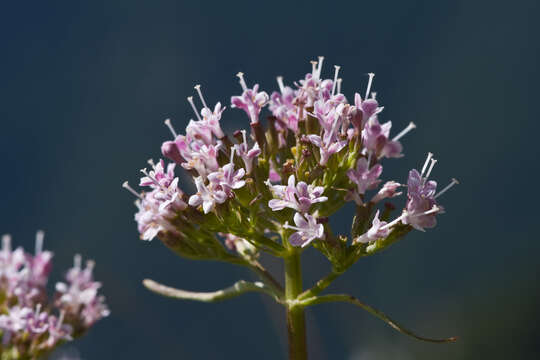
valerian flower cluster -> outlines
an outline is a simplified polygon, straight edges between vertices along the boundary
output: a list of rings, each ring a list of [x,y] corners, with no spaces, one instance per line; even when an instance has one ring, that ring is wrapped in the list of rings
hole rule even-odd
[[[151,169],[143,169],[140,185],[145,189],[140,193],[124,182],[124,186],[137,197],[135,217],[142,240],[151,240],[157,237],[181,256],[196,259],[220,260],[248,266],[262,272],[256,253],[266,252],[286,260],[312,245],[330,260],[334,277],[342,273],[360,258],[384,249],[413,229],[422,230],[435,227],[437,216],[444,211],[437,198],[458,181],[454,180],[446,187],[437,193],[437,183],[429,178],[436,161],[430,152],[420,171],[414,169],[401,179],[384,179],[382,162],[403,157],[402,138],[416,126],[412,122],[392,136],[392,121],[381,121],[383,108],[371,90],[374,76],[370,72],[365,92],[355,94],[351,103],[341,91],[340,67],[336,66],[333,79],[322,78],[323,61],[322,57],[312,63],[312,71],[288,87],[281,76],[277,78],[278,90],[269,95],[256,84],[249,86],[243,73],[237,73],[242,93],[231,97],[231,107],[245,113],[250,129],[241,129],[228,136],[221,129],[222,118],[235,119],[239,113],[225,109],[219,102],[212,108],[208,105],[199,85],[195,86],[199,104],[190,96],[188,101],[194,113],[184,132],[178,132],[170,120],[164,121],[173,136],[161,145],[162,156],[169,161],[149,162]],[[352,220],[350,236],[333,234],[328,219],[348,201],[356,203],[356,214]],[[278,285],[264,271],[261,277],[278,301],[283,298]],[[315,296],[329,284],[323,282],[295,297],[295,302]],[[383,200],[403,196],[400,208]],[[185,192],[187,182],[192,182],[197,190],[190,193]]]
[[[83,268],[80,254],[75,256],[74,265],[66,274],[64,282],[57,282],[55,287],[56,291],[52,298],[48,298],[46,289],[52,266],[53,252],[43,250],[43,232],[39,231],[36,236],[35,254],[26,253],[21,247],[13,250],[10,235],[2,236],[2,247],[0,251],[0,332],[2,339],[0,350],[3,359],[36,359],[47,355],[59,345],[82,335],[97,321],[110,314],[103,296],[98,294],[102,284],[93,280],[94,262],[89,260]]]

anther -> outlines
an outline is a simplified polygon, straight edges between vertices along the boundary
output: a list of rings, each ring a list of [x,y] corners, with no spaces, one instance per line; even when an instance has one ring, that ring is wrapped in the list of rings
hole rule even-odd
[[[435,199],[442,195],[443,194],[447,191],[452,187],[457,184],[459,184],[459,181],[457,179],[453,178],[451,181],[451,183],[444,188],[438,193],[434,196]]]
[[[194,87],[198,93],[199,96],[204,107],[204,108],[208,108],[208,107],[205,101],[200,88],[202,87],[198,84],[199,85],[195,85]]]
[[[171,119],[166,119],[164,122],[165,124],[169,129],[173,135],[175,139],[178,136],[170,120]]]
[[[365,100],[366,98],[367,100],[370,93],[371,88],[373,79],[375,75],[374,73],[368,73],[369,79],[368,78],[368,83],[365,96]]]
[[[397,141],[403,137],[405,135],[412,130],[416,128],[416,125],[412,122],[410,122],[409,125],[393,138],[392,141]]]
[[[142,199],[142,195],[137,192],[129,185],[128,181],[125,181],[122,185],[122,187],[126,189],[134,195],[139,198]]]
[[[244,92],[245,91],[247,90],[247,86],[244,79],[244,74],[242,72],[238,72],[236,76],[240,79],[239,80],[241,86]]]
[[[316,73],[316,69],[318,62],[313,60],[309,62],[312,64],[312,74],[314,77]]]
[[[189,96],[191,97],[187,97],[187,101],[189,102],[192,107],[193,110],[196,115],[198,120],[201,121],[201,118],[196,107],[195,106],[193,101],[193,97]]]

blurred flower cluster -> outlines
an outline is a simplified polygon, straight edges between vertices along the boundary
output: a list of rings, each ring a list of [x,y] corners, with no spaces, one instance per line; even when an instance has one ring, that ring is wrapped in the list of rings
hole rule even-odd
[[[87,261],[83,268],[80,254],[75,256],[74,265],[66,274],[65,281],[56,283],[54,296],[48,299],[47,292],[48,278],[52,268],[53,252],[43,250],[43,232],[39,231],[36,236],[35,254],[26,253],[21,247],[13,250],[10,235],[2,236],[2,247],[0,251],[0,333],[2,337],[0,352],[2,359],[36,359],[47,355],[59,345],[82,335],[97,321],[109,315],[104,297],[98,294],[101,284],[93,280],[94,261]]]
[[[249,88],[243,73],[237,74],[242,92],[231,98],[231,107],[244,111],[249,121],[250,135],[244,128],[233,133],[233,137],[226,136],[219,125],[225,109],[219,102],[212,108],[208,106],[199,85],[195,86],[201,106],[200,112],[192,96],[188,98],[196,119],[190,119],[184,133],[177,132],[169,119],[165,121],[174,137],[162,144],[161,152],[171,163],[149,161],[151,170],[143,169],[140,185],[147,190],[139,193],[126,182],[124,186],[136,196],[138,211],[135,217],[142,240],[151,240],[156,236],[179,254],[190,258],[232,261],[243,261],[257,251],[266,251],[278,256],[285,254],[288,244],[302,248],[312,244],[326,256],[338,272],[342,272],[360,257],[384,248],[413,229],[422,230],[436,226],[436,216],[444,211],[437,198],[457,182],[453,180],[442,191],[436,192],[437,183],[429,178],[436,161],[430,152],[420,171],[412,169],[405,180],[383,180],[383,160],[403,157],[402,138],[416,126],[412,122],[391,137],[392,122],[379,122],[383,108],[376,99],[376,93],[371,91],[374,74],[369,74],[367,87],[363,95],[356,93],[350,103],[341,91],[340,66],[335,66],[333,79],[322,79],[323,59],[312,62],[312,71],[291,86],[286,86],[281,76],[277,78],[278,90],[269,95],[256,84]],[[327,220],[348,201],[356,203],[356,214],[352,222],[351,235],[334,235]],[[196,192],[187,195],[181,188],[178,175],[174,171],[179,167],[185,170],[182,179],[192,179]],[[382,201],[403,195],[407,196],[397,215],[393,215],[397,206]],[[263,125],[261,115],[266,107],[270,111]]]

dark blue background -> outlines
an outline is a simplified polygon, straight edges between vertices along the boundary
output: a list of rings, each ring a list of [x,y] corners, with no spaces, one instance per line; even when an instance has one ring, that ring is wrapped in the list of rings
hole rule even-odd
[[[420,166],[428,150],[434,152],[439,160],[433,174],[442,184],[456,176],[462,183],[441,199],[447,210],[438,227],[425,233],[414,233],[384,253],[361,261],[333,285],[332,290],[350,292],[423,334],[433,336],[461,336],[457,345],[423,344],[402,336],[361,310],[345,304],[322,305],[308,311],[308,333],[312,359],[535,359],[539,354],[540,297],[537,224],[539,57],[539,3],[535,1],[384,1],[215,2],[133,1],[32,1],[4,2],[0,14],[1,61],[0,66],[0,153],[2,158],[0,232],[13,233],[15,243],[31,248],[36,228],[47,230],[46,245],[56,253],[54,277],[59,277],[71,263],[71,257],[76,251],[97,260],[96,276],[102,281],[113,314],[73,344],[85,359],[276,359],[286,357],[282,309],[255,294],[213,305],[173,301],[147,292],[140,283],[146,277],[185,289],[213,290],[250,276],[226,264],[200,263],[177,258],[158,242],[140,242],[133,219],[133,198],[119,186],[126,178],[135,183],[148,157],[158,158],[160,143],[170,136],[162,121],[169,116],[179,129],[193,116],[185,98],[193,93],[193,84],[200,83],[209,102],[227,102],[240,91],[235,74],[243,70],[250,84],[256,81],[268,92],[276,88],[275,75],[283,75],[288,83],[305,75],[316,55],[326,55],[325,75],[331,77],[333,64],[342,65],[343,87],[351,99],[354,91],[365,88],[366,72],[376,72],[375,89],[385,108],[383,119],[392,119],[398,130],[412,120],[420,127],[404,139],[406,158],[386,161],[385,179],[405,180],[408,169]],[[311,248],[304,263],[307,285],[326,273],[329,265]],[[228,131],[247,124],[247,118],[237,110],[227,111],[222,121]],[[335,226],[346,232],[352,213],[346,210]]]

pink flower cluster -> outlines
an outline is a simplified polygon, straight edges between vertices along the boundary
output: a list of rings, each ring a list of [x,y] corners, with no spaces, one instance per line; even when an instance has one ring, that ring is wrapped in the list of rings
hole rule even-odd
[[[105,303],[104,297],[97,293],[102,284],[93,280],[92,270],[93,262],[89,261],[86,268],[82,271],[80,265],[81,259],[80,255],[75,255],[75,265],[66,275],[66,283],[57,282],[55,295],[52,302],[47,301],[46,287],[52,266],[52,252],[42,250],[44,233],[39,231],[36,237],[36,248],[34,254],[26,253],[21,247],[12,251],[10,235],[2,236],[2,248],[0,252],[0,332],[2,339],[0,353],[9,352],[23,358],[36,358],[48,353],[58,345],[79,336],[100,319],[109,315],[109,311]]]
[[[401,215],[390,222],[386,213],[382,214],[375,207],[380,201],[402,195],[402,183],[392,180],[382,183],[383,159],[403,157],[403,148],[400,139],[417,126],[411,123],[395,136],[390,135],[392,122],[379,122],[383,109],[372,90],[374,75],[370,73],[365,95],[355,94],[353,104],[341,92],[342,80],[339,76],[340,66],[335,66],[333,79],[322,79],[323,57],[317,61],[312,62],[312,71],[292,86],[285,86],[282,76],[277,78],[279,90],[268,96],[257,84],[249,88],[242,73],[238,74],[242,94],[231,97],[231,106],[245,111],[249,120],[251,136],[243,129],[235,133],[236,145],[222,132],[220,123],[224,110],[218,102],[212,111],[207,105],[199,86],[195,86],[202,108],[199,112],[192,97],[187,98],[197,118],[189,121],[184,134],[178,134],[168,119],[166,123],[174,138],[162,144],[162,155],[174,162],[166,167],[162,159],[148,173],[145,169],[140,184],[149,190],[139,194],[125,182],[124,186],[137,196],[138,212],[135,216],[142,239],[150,240],[157,236],[181,234],[182,230],[174,220],[190,209],[199,211],[203,217],[219,213],[217,228],[224,233],[229,233],[229,223],[223,219],[223,214],[236,214],[249,217],[255,214],[268,220],[265,224],[255,216],[246,223],[263,236],[269,233],[287,231],[291,245],[304,247],[316,240],[324,241],[327,236],[327,217],[339,209],[344,201],[350,200],[369,211],[368,227],[354,238],[352,244],[369,243],[388,237],[396,226],[408,226],[420,230],[436,226],[435,216],[443,211],[435,199],[455,184],[455,180],[441,192],[435,193],[436,183],[428,178],[436,161],[430,154],[422,171],[411,170],[407,184],[407,199]],[[174,173],[175,165],[181,165],[192,178],[197,191],[190,196],[186,195],[178,186],[178,179]],[[269,111],[269,120],[265,126],[260,119],[266,106]],[[374,191],[373,196],[367,197],[369,191]],[[288,225],[292,219],[296,226]],[[244,192],[247,183],[250,189]]]

